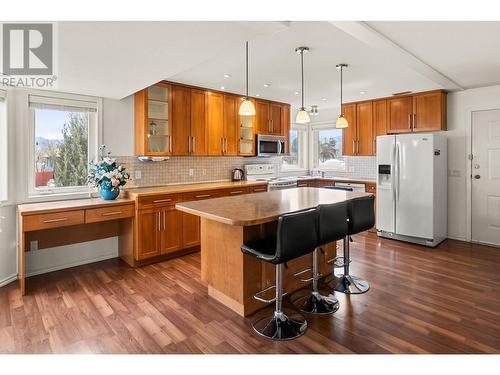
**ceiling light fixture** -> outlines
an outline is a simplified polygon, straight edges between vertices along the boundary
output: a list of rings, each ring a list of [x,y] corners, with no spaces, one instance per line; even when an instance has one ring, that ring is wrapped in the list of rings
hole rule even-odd
[[[295,95],[299,95],[301,93],[299,91],[295,91]]]
[[[326,97],[322,97],[321,100],[323,101],[327,101],[327,98]]]
[[[360,91],[361,96],[362,95],[365,95],[366,93],[366,91]]]
[[[248,91],[248,40],[246,43],[246,94],[239,108],[239,115],[246,116],[254,116],[256,112],[254,104],[249,100]]]
[[[220,87],[221,90],[225,90],[225,87],[223,86]]]
[[[265,83],[264,86],[265,87],[267,88],[271,86],[271,84],[267,83]]]
[[[311,109],[309,113],[313,116],[317,116],[319,114],[318,107],[317,105],[313,105],[312,104]]]
[[[260,97],[260,94],[255,94],[256,97]]]
[[[229,78],[232,76],[229,74],[224,74],[224,78]]]
[[[347,68],[348,66],[347,64],[343,63],[336,65],[337,69],[340,69],[341,74],[340,85],[340,89],[341,93],[340,98],[340,114],[337,120],[336,121],[336,128],[346,128],[349,126],[348,122],[344,116],[342,108],[343,90],[343,68]]]
[[[303,58],[304,52],[308,52],[309,51],[309,47],[298,47],[294,50],[301,55],[301,91],[302,95],[301,106],[298,113],[297,114],[296,119],[296,123],[302,124],[303,123],[308,123],[311,121],[308,113],[305,108],[304,103],[304,75]]]

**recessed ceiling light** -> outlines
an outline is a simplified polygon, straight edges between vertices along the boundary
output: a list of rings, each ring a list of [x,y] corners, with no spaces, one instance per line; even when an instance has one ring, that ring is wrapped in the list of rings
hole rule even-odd
[[[255,94],[256,97],[260,97],[260,94]]]
[[[229,78],[232,76],[229,74],[224,74],[224,78]]]
[[[366,91],[360,91],[361,96],[362,95],[365,95],[366,93]]]
[[[321,99],[322,101],[326,101],[328,99],[326,97],[322,97]]]
[[[301,93],[299,91],[295,91],[295,95],[299,95]]]
[[[220,87],[221,90],[225,90],[225,87],[223,86]]]
[[[265,83],[264,86],[264,87],[268,88],[266,87],[270,87],[271,84],[269,83]]]

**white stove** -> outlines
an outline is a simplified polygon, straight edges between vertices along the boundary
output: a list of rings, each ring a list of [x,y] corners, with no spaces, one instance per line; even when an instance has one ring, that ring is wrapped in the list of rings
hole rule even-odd
[[[277,190],[288,189],[297,187],[297,180],[302,179],[311,178],[308,176],[300,176],[278,177],[275,176],[275,166],[272,164],[252,164],[250,165],[246,165],[245,168],[246,179],[249,181],[264,181],[268,182],[268,191]]]

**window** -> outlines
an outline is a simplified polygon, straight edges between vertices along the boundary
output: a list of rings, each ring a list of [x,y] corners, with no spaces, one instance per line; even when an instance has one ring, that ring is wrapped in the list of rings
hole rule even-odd
[[[304,126],[294,125],[290,131],[290,156],[282,157],[282,170],[303,170],[307,169],[307,128]]]
[[[342,130],[334,128],[334,125],[329,125],[327,126],[323,125],[314,127],[312,135],[313,164],[314,168],[323,169],[340,170],[344,170],[345,166],[342,154]]]
[[[91,98],[77,99],[73,96],[59,96],[54,97],[33,95],[29,95],[29,107],[31,122],[31,137],[32,143],[30,161],[30,195],[75,193],[89,191],[87,183],[88,162],[96,157],[98,145],[97,117],[98,101]]]
[[[0,202],[5,201],[8,199],[7,191],[8,187],[8,152],[7,147],[8,141],[7,120],[6,97],[6,93],[4,90],[0,90]]]

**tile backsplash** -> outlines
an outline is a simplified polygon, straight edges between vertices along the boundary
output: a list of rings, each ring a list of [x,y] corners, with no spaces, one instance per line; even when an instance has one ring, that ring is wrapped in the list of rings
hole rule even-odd
[[[281,157],[260,158],[254,157],[171,157],[167,160],[160,162],[140,162],[137,157],[129,156],[115,156],[121,164],[125,165],[131,176],[131,181],[127,184],[127,188],[201,182],[226,181],[231,179],[231,171],[235,168],[242,168],[246,164],[275,164],[275,168],[279,175],[304,175],[304,172],[280,171]],[[324,175],[329,176],[361,178],[375,178],[376,165],[375,157],[344,157],[345,165],[345,171],[329,171]],[[136,178],[136,171],[140,171],[141,179]]]

